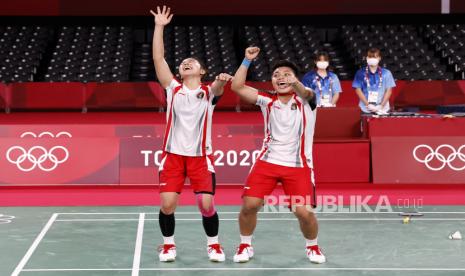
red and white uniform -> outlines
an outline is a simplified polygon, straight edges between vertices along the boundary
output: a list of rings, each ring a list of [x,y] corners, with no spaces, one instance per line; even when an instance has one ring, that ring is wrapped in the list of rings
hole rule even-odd
[[[202,85],[192,91],[177,80],[173,79],[168,87],[166,87],[167,105],[167,124],[163,144],[164,154],[159,168],[160,176],[160,192],[181,192],[186,176],[188,176],[195,192],[201,192],[214,193],[214,169],[211,157],[212,150],[211,141],[211,132],[212,116],[215,105],[218,98],[213,95],[210,86]]]
[[[315,188],[313,172],[313,164],[312,151],[314,131],[316,116],[316,107],[313,111],[308,101],[301,98],[295,94],[287,103],[282,103],[275,94],[261,93],[260,91],[256,104],[261,107],[264,118],[264,125],[265,137],[261,152],[248,177],[244,189],[244,196],[250,196],[262,198],[270,194],[276,186],[278,182],[282,183],[285,193],[290,196],[315,196],[314,192]]]
[[[298,96],[294,94],[291,100],[285,104],[278,100],[276,95],[260,92],[256,104],[260,106],[264,117],[264,124],[265,138],[261,152],[258,159],[274,164],[291,167],[308,167],[313,168],[312,151],[315,122],[316,120],[316,109],[312,110],[308,101],[302,99]]]
[[[191,90],[174,79],[173,79],[168,87],[166,87],[167,99],[167,124],[164,141],[164,150],[167,152],[187,156],[204,156],[212,153],[211,140],[211,132],[212,116],[214,108],[214,96],[211,92],[211,86],[200,85],[197,89]]]

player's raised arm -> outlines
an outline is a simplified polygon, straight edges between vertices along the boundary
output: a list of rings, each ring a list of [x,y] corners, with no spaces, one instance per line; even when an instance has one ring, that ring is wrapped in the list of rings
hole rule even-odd
[[[248,47],[245,51],[245,57],[242,63],[236,72],[233,79],[231,87],[234,92],[239,95],[240,98],[244,101],[251,104],[256,104],[258,95],[258,90],[245,84],[248,68],[253,59],[257,57],[260,51],[259,47]]]
[[[157,77],[159,81],[163,88],[168,87],[173,78],[173,75],[164,57],[164,50],[163,35],[164,27],[169,24],[173,16],[170,12],[170,8],[165,6],[161,9],[157,5],[157,12],[150,11],[154,17],[155,21],[155,25],[153,39],[153,56],[155,69]]]
[[[232,80],[233,78],[232,76],[226,73],[222,73],[217,76],[216,77],[215,81],[212,83],[211,88],[212,93],[216,96],[221,96],[224,92],[224,87],[227,83],[227,82]]]

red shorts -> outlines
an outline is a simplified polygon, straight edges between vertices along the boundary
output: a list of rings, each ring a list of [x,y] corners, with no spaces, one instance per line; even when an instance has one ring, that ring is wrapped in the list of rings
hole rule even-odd
[[[285,193],[288,196],[300,196],[304,198],[315,196],[315,190],[313,172],[312,168],[304,167],[290,167],[278,165],[267,162],[261,160],[257,160],[252,169],[247,179],[244,189],[243,196],[246,196],[262,198],[272,193],[278,183],[281,182]]]
[[[189,156],[184,156],[171,153],[167,153],[162,160],[159,168],[160,192],[175,192],[180,193],[184,186],[186,177],[188,177],[195,193],[205,193],[214,194],[216,185],[215,174],[213,166],[213,161],[211,156],[198,156],[193,157]]]

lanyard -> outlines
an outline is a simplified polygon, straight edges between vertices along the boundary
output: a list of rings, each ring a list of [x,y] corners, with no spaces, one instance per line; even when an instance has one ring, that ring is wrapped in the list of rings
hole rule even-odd
[[[320,100],[319,98],[320,103],[324,103],[324,98],[325,100],[324,94],[323,87],[325,83],[325,79],[320,77],[318,74],[316,74],[315,79],[316,82],[319,90],[320,92]],[[333,95],[332,90],[332,78],[331,78],[328,73],[329,85],[328,89],[329,95],[328,94],[329,98],[328,100],[331,101],[330,99],[331,99]],[[322,81],[323,82],[323,86],[322,86],[321,82]],[[319,80],[321,79],[321,81]]]
[[[370,90],[370,84],[369,71],[368,67],[370,66],[367,66],[365,72],[365,80],[367,84],[367,88],[369,92]],[[378,68],[379,82],[378,88],[381,88],[382,86],[383,79],[382,78],[382,71],[380,67],[378,67]]]
[[[322,85],[320,81],[320,77],[317,73],[315,77],[315,83],[316,81],[319,91],[320,89],[321,95],[322,96],[323,94]],[[329,84],[329,88],[328,90],[330,95],[332,95],[332,79],[328,74]],[[325,81],[324,79],[325,78],[321,78],[322,82],[323,80],[323,86]]]

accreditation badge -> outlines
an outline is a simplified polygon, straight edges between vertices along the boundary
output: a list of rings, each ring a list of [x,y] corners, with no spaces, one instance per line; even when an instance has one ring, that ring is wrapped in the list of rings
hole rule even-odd
[[[331,98],[329,94],[323,94],[321,99],[321,103],[319,103],[323,106],[329,106],[331,103]]]
[[[369,91],[368,94],[368,102],[371,104],[377,104],[378,102],[378,98],[379,92],[375,91]]]

